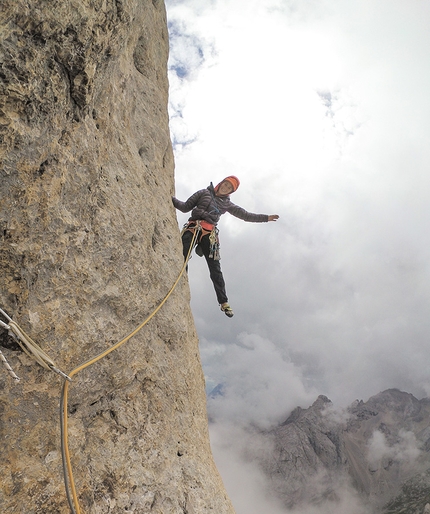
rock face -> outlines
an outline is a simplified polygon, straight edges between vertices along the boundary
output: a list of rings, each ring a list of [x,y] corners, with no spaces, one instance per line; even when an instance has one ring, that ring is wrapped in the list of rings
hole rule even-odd
[[[288,508],[304,503],[319,504],[326,502],[337,502],[343,492],[355,498],[360,498],[361,512],[395,514],[422,514],[430,497],[430,399],[419,400],[410,394],[393,389],[375,395],[366,402],[355,401],[347,411],[336,410],[329,399],[321,395],[309,409],[297,408],[284,423],[267,434],[271,441],[273,450],[262,459],[261,464],[271,480],[274,490]]]
[[[167,104],[168,89],[167,76],[168,37],[164,3],[160,0],[93,0],[45,1],[3,0],[0,15],[0,133],[2,142],[0,152],[0,305],[31,335],[65,373],[129,334],[161,301],[182,269],[182,257],[176,217],[171,203],[174,164],[168,129]],[[75,376],[69,392],[69,433],[71,458],[81,510],[86,513],[154,513],[165,514],[234,513],[212,459],[208,437],[204,385],[186,278],[182,279],[167,303],[142,331],[114,353]],[[0,348],[22,381],[14,383],[1,366],[0,371],[0,437],[1,441],[0,504],[2,513],[70,513],[64,490],[61,463],[58,408],[62,380],[20,351],[5,330],[0,329]]]

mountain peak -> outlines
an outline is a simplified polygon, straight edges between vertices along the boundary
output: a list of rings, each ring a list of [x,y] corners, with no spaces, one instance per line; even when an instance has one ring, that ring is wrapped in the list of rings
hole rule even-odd
[[[400,490],[404,498],[410,498],[409,492],[413,489],[421,491],[418,495],[418,510],[388,510],[392,514],[403,512],[422,513],[430,497],[430,473],[422,473],[430,468],[430,403],[428,399],[419,400],[409,393],[394,389],[388,389],[371,397],[368,401],[357,400],[346,410],[326,409],[334,404],[325,396],[321,394],[308,409],[297,407],[283,423],[270,432],[274,452],[261,463],[270,478],[275,493],[288,509],[304,503],[329,503],[328,497],[339,497],[347,491],[357,496],[365,507],[363,511],[384,512],[384,505],[406,501],[396,498]]]

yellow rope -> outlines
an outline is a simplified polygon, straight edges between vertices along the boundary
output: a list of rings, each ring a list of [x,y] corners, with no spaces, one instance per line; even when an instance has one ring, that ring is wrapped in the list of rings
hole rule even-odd
[[[152,319],[165,303],[176,287],[185,270],[200,229],[199,223],[197,221],[197,228],[194,233],[187,256],[178,277],[169,291],[161,302],[147,318],[134,330],[120,341],[91,359],[80,365],[71,371],[68,376],[71,379],[79,372],[100,360],[112,352],[117,349],[135,335]],[[62,427],[62,451],[64,472],[67,473],[71,490],[73,499],[73,504],[69,501],[73,514],[80,514],[80,510],[76,491],[68,446],[68,423],[67,408],[69,383],[66,379],[63,386],[61,407]],[[67,488],[67,478],[65,475],[66,491],[69,499],[69,492]],[[74,503],[76,511],[72,508]],[[64,460],[66,464],[64,467]]]

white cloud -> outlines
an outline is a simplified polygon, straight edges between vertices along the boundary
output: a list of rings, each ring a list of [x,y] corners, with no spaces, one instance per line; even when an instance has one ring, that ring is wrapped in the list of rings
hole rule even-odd
[[[356,398],[366,398],[393,386],[421,397],[429,393],[428,365],[430,263],[430,204],[429,200],[430,70],[428,63],[430,4],[419,0],[330,0],[302,2],[295,0],[222,0],[207,2],[186,0],[167,3],[169,21],[182,29],[171,56],[178,70],[183,61],[188,71],[183,77],[171,73],[171,107],[178,116],[170,123],[175,139],[184,143],[176,147],[176,195],[182,199],[231,173],[240,177],[241,186],[231,199],[251,212],[279,213],[280,221],[263,225],[247,224],[226,215],[220,223],[222,265],[235,318],[228,320],[218,309],[204,260],[194,257],[189,266],[192,306],[201,343],[202,359],[209,386],[223,381],[229,386],[211,414],[223,421],[273,423],[298,404],[306,408],[318,394],[326,394],[334,403],[344,407]],[[188,216],[179,214],[180,225]]]
[[[277,497],[273,490],[273,484],[258,465],[258,461],[266,455],[272,452],[271,441],[264,433],[244,429],[236,424],[222,422],[210,425],[211,442],[217,466],[222,476],[237,514],[260,514],[265,511],[274,514],[346,514],[369,514],[369,508],[360,498],[350,485],[347,478],[339,477],[337,481],[331,476],[334,486],[332,494],[327,494],[327,476],[318,474],[307,478],[307,490],[310,497],[302,498],[301,505],[293,508],[286,507],[289,498],[284,498],[285,504]]]
[[[211,443],[217,467],[221,474],[237,514],[260,514],[267,511],[273,514],[285,514],[287,511],[270,491],[270,485],[268,479],[256,464],[254,457],[258,453],[270,450],[270,443],[262,437],[255,433],[251,433],[234,424],[226,423],[211,424]]]
[[[403,463],[412,467],[420,455],[421,451],[418,446],[419,446],[414,433],[409,431],[403,430],[399,431],[398,440],[393,444],[389,444],[383,432],[375,429],[369,442],[368,452],[367,457],[371,470],[375,471],[382,467],[386,466],[389,460]]]
[[[206,371],[209,375],[207,379],[223,384],[223,394],[208,400],[209,415],[218,421],[233,422],[241,426],[253,425],[262,428],[268,428],[275,423],[283,420],[298,403],[311,402],[315,395],[315,390],[311,393],[307,392],[304,387],[300,369],[291,362],[287,354],[270,342],[255,334],[241,333],[236,341],[223,345],[217,344],[215,356],[209,343],[202,345],[202,357],[207,362]],[[212,351],[211,357],[207,354]]]

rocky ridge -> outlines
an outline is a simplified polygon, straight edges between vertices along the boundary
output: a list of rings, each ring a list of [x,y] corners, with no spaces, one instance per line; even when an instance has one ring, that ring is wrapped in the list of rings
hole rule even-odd
[[[165,8],[162,0],[91,0],[49,1],[3,0],[0,12],[0,267],[0,303],[66,373],[128,334],[155,308],[173,284],[182,266],[180,239],[171,197],[174,187],[174,163],[168,127],[167,102],[168,91],[167,72],[168,40]],[[119,350],[75,377],[69,394],[69,432],[71,456],[81,509],[86,513],[231,514],[233,510],[213,461],[209,444],[203,375],[199,359],[198,342],[189,305],[188,288],[185,277],[161,311],[143,330]],[[65,496],[60,452],[58,405],[62,380],[21,352],[4,330],[0,329],[0,347],[21,380],[18,385],[0,368],[0,432],[2,464],[0,468],[0,502],[2,513],[70,513]]]
[[[340,491],[360,499],[361,512],[384,514],[421,514],[430,510],[430,399],[417,400],[413,395],[394,389],[390,389],[374,396],[366,402],[356,401],[346,410],[335,409],[331,401],[324,396],[320,396],[309,409],[296,408],[284,423],[264,435],[271,443],[271,450],[260,458],[260,464],[269,478],[275,493],[288,509],[304,504],[319,505],[335,505],[339,500]]]

